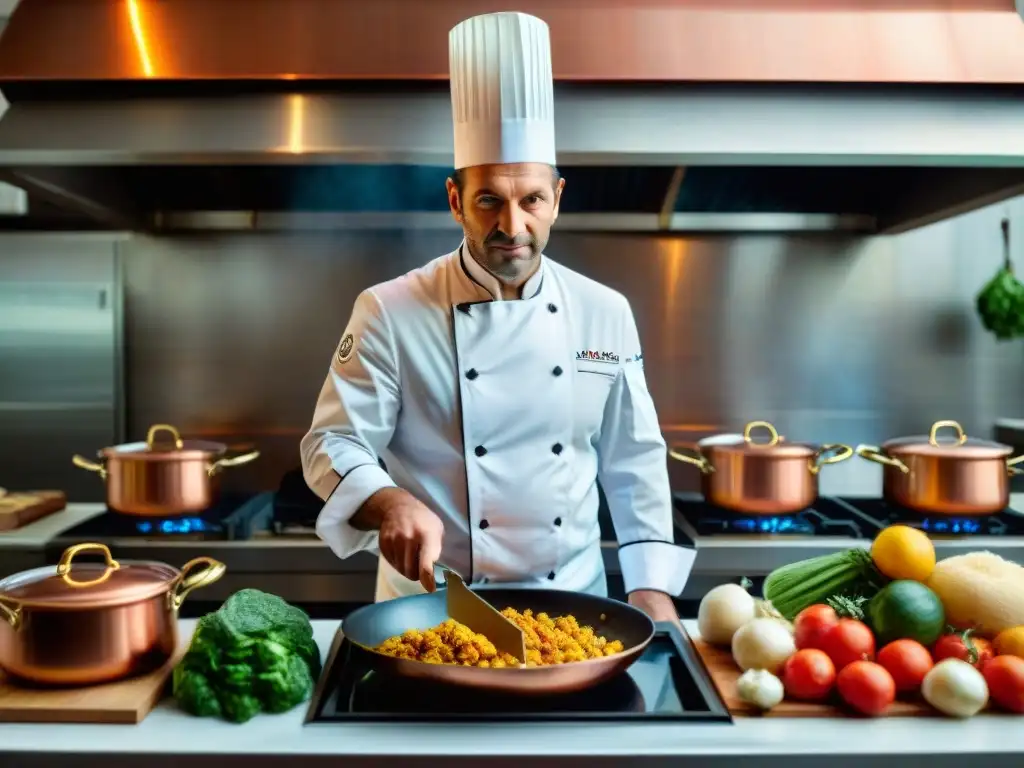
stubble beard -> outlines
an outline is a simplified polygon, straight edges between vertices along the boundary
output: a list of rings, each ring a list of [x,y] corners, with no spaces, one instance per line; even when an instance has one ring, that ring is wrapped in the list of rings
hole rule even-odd
[[[535,247],[531,248],[531,254],[527,257],[506,258],[492,252],[467,235],[466,242],[472,258],[488,272],[501,282],[508,285],[516,285],[525,281],[536,269],[539,263],[540,251]]]

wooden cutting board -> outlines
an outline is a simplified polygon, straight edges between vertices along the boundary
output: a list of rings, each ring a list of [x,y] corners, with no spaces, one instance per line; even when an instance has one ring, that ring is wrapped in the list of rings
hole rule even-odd
[[[28,492],[0,492],[0,531],[14,530],[37,520],[66,508],[67,501],[66,496],[63,492],[55,491],[32,491]]]
[[[740,699],[735,688],[741,672],[733,660],[729,650],[709,645],[698,638],[692,638],[692,644],[704,663],[729,712],[735,716],[748,716],[786,718],[846,718],[859,716],[837,703],[809,703],[785,700],[771,710],[764,713]],[[935,717],[938,713],[923,701],[908,699],[894,702],[887,712],[888,717]]]
[[[182,638],[178,652],[170,662],[160,669],[146,675],[102,685],[65,689],[34,689],[16,686],[0,673],[0,722],[47,723],[139,724],[168,692],[171,674],[175,664],[187,648],[189,638]]]

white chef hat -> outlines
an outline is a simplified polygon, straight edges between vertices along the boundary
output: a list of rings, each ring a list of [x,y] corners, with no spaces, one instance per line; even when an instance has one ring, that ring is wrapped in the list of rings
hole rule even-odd
[[[534,16],[517,12],[502,12],[471,17],[454,27],[448,36],[456,170],[478,165],[532,162],[555,164],[553,84],[549,31],[547,24]]]

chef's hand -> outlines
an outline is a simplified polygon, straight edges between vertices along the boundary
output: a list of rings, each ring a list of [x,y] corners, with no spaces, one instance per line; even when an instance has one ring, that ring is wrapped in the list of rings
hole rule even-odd
[[[368,499],[353,518],[353,524],[362,527],[379,529],[379,549],[385,559],[408,580],[418,580],[429,593],[435,591],[434,566],[441,554],[444,530],[442,520],[421,502],[405,490],[397,488],[386,488],[378,491]]]
[[[680,622],[679,617],[672,599],[668,594],[652,590],[637,590],[628,594],[628,603],[643,611],[653,620],[657,622]]]

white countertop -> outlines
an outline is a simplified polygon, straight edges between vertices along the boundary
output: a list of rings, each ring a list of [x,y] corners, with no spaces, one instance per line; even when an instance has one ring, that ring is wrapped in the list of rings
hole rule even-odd
[[[733,725],[534,723],[485,724],[379,723],[303,725],[306,705],[280,716],[261,715],[242,726],[185,715],[168,698],[140,726],[0,724],[0,764],[21,767],[41,765],[141,765],[137,758],[144,753],[148,768],[187,758],[190,768],[243,764],[247,766],[293,766],[295,758],[302,756],[302,766],[399,766],[439,765],[472,765],[486,757],[488,768],[509,765],[560,765],[632,765],[723,765],[792,766],[796,756],[827,756],[829,767],[904,764],[907,756],[926,756],[929,767],[961,765],[965,759],[984,756],[985,767],[1020,765],[1024,748],[1024,720],[1013,716],[983,715],[964,722],[937,718],[826,719],[738,718]],[[314,622],[316,638],[324,654],[329,649],[337,623],[329,621]],[[184,631],[190,632],[195,622],[182,621]]]

